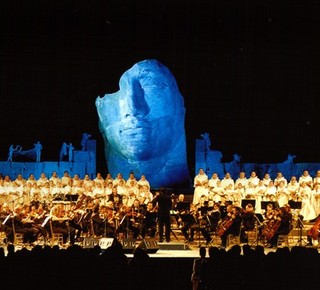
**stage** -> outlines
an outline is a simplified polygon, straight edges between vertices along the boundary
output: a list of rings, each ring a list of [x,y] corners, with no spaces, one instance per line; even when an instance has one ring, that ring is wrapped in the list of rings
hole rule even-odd
[[[130,239],[119,240],[123,247],[125,254],[128,258],[132,258],[134,249],[138,247],[143,248],[148,253],[149,257],[158,259],[165,258],[195,258],[199,257],[199,247],[216,247],[220,248],[220,240],[213,238],[211,244],[206,244],[202,237],[196,236],[194,242],[184,243],[184,237],[178,229],[174,229],[171,236],[172,240],[169,242],[158,242],[156,238],[148,238],[144,239],[140,238],[136,239]],[[307,244],[307,231],[311,228],[313,224],[304,224],[304,228],[294,228],[288,236],[287,243],[283,243],[273,248],[264,247],[264,253],[275,252],[279,248],[289,246],[289,249],[296,246],[306,247],[311,248]],[[96,245],[100,245],[102,252],[112,245],[114,238],[86,238],[75,244],[85,249],[91,249]],[[33,246],[27,245],[15,245],[15,252],[24,248],[32,250]],[[264,246],[258,241],[252,240],[248,244],[254,249],[257,245]],[[52,246],[57,245],[61,249],[66,249],[71,245],[52,244],[50,243],[46,245]],[[227,251],[237,243],[233,242],[225,249]],[[45,246],[46,244],[39,241],[38,246]],[[2,246],[5,250],[5,254],[7,254],[6,247],[4,243]],[[320,247],[316,246],[317,249],[319,253]],[[238,244],[242,247],[244,243]]]

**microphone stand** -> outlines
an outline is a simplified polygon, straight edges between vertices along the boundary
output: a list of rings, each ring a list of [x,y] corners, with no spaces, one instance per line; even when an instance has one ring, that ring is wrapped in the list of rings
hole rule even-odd
[[[255,215],[257,214],[254,214],[255,222],[255,246],[258,246],[258,237],[259,229],[258,231],[259,227],[260,227],[264,224],[262,223],[261,223],[257,216]]]
[[[296,246],[304,246],[308,244],[308,242],[303,239],[302,236],[302,229],[305,228],[303,224],[303,222],[300,217],[300,215],[298,215],[297,224],[298,222],[299,234],[299,240],[297,242]],[[305,244],[302,243],[304,242]]]

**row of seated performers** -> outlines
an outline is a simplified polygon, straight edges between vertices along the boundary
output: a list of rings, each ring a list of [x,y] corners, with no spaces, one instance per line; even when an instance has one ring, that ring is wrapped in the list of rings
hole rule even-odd
[[[63,242],[72,244],[78,241],[83,237],[110,237],[120,239],[131,237],[135,239],[147,237],[157,238],[158,214],[157,204],[152,201],[142,204],[137,198],[131,206],[122,203],[121,198],[117,201],[109,200],[106,204],[101,202],[99,198],[83,195],[75,202],[53,201],[49,203],[43,203],[35,199],[29,204],[17,205],[12,211],[8,204],[1,204],[0,218],[1,222],[1,231],[5,232],[7,241],[13,242],[13,233],[22,233],[24,237],[24,242],[32,244],[36,242],[41,238],[45,241],[49,241],[53,233],[61,233],[63,237]],[[177,223],[186,242],[193,242],[195,231],[201,232],[207,243],[211,242],[214,236],[220,236],[223,248],[226,246],[228,234],[238,235],[243,243],[248,243],[248,232],[256,230],[257,236],[264,245],[272,247],[276,245],[278,234],[288,234],[292,228],[295,217],[289,205],[280,208],[276,203],[267,203],[263,214],[256,214],[253,206],[247,199],[242,208],[231,203],[222,204],[203,201],[203,204],[196,205],[185,201],[182,193],[178,197],[172,196],[171,223]]]
[[[193,242],[196,231],[200,231],[208,244],[210,244],[214,236],[221,238],[221,246],[226,248],[228,235],[238,236],[241,243],[248,243],[248,237],[249,233],[254,233],[257,242],[269,247],[274,247],[277,243],[278,236],[282,234],[288,234],[293,227],[293,223],[296,218],[291,209],[290,205],[279,207],[277,203],[271,202],[265,203],[266,207],[262,214],[257,214],[250,200],[244,200],[242,208],[229,202],[223,205],[202,199],[202,202],[196,205],[192,203],[178,202],[176,206],[176,215],[178,220],[181,224],[180,227],[186,241]]]

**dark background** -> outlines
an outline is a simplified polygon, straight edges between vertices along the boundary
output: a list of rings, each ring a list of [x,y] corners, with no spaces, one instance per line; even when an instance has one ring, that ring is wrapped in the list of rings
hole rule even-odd
[[[38,139],[43,145],[42,160],[47,161],[57,160],[62,142],[71,142],[79,150],[82,133],[89,132],[97,142],[97,170],[105,174],[106,170],[103,149],[104,145],[98,127],[98,119],[95,106],[96,97],[117,91],[120,76],[136,62],[150,58],[157,59],[169,68],[175,77],[185,101],[187,145],[190,174],[194,175],[195,140],[204,132],[210,133],[213,149],[223,151],[223,162],[230,162],[234,153],[240,154],[243,162],[272,163],[285,161],[288,153],[297,155],[295,162],[320,162],[320,125],[318,100],[320,93],[320,1],[274,1],[212,0],[202,1],[170,0],[154,1],[148,0],[62,1],[18,1],[1,1],[0,11],[1,53],[0,113],[1,127],[0,160],[6,160],[10,144],[19,144],[25,149],[31,149]]]

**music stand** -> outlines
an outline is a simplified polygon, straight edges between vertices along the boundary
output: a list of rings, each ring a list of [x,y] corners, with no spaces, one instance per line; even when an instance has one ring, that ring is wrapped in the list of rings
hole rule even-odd
[[[303,224],[303,216],[302,216],[298,214],[297,223],[297,225],[299,233],[299,238],[296,244],[296,246],[304,246],[308,244],[308,241],[304,240],[302,237],[302,232],[303,228],[305,228]],[[294,201],[290,200],[288,204],[289,204],[292,209],[296,209],[300,210],[302,206],[302,202],[300,201]]]
[[[300,201],[301,202],[297,201],[293,201],[291,200],[287,203],[289,204],[291,209],[301,209],[302,205],[302,202]]]
[[[78,200],[79,195],[77,194],[67,194],[66,193],[65,198],[66,201],[75,202]]]
[[[274,209],[275,209],[275,205],[276,205],[274,201],[261,201],[261,209],[267,210],[266,209],[268,204],[272,204],[273,208]]]
[[[175,209],[179,211],[189,210],[190,208],[190,202],[182,201],[184,202],[177,202],[176,207]]]
[[[255,199],[242,199],[241,202],[241,206],[244,210],[245,208],[248,204],[250,204],[254,207],[252,208],[255,208],[256,202],[256,201]]]

